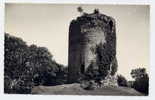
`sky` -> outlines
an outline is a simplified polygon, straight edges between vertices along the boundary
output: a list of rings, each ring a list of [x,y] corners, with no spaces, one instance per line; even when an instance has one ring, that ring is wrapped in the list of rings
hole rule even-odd
[[[116,48],[118,64],[118,74],[122,74],[124,76],[129,80],[131,79],[130,73],[132,69],[139,68],[137,67],[142,67],[146,68],[149,73],[149,47],[150,25],[149,21],[150,15],[149,10],[150,10],[148,5],[93,5],[65,4],[6,4],[5,9],[5,32],[9,33],[14,36],[21,37],[25,41],[26,41],[28,45],[35,44],[39,46],[47,47],[54,57],[55,60],[59,63],[66,65],[68,64],[68,37],[69,25],[72,20],[77,18],[81,14],[77,11],[77,7],[80,6],[85,10],[83,12],[92,13],[95,8],[98,8],[100,12],[109,16],[112,16],[116,21],[117,50]]]

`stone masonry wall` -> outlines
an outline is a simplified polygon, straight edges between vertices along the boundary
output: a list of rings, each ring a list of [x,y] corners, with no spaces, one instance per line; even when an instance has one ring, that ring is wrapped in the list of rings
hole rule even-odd
[[[92,62],[95,63],[96,63],[96,67],[98,70],[97,61],[98,57],[97,59],[96,49],[97,45],[102,44],[106,47],[105,54],[105,60],[108,59],[109,63],[107,63],[109,67],[109,71],[113,70],[112,69],[111,66],[115,67],[113,63],[113,62],[116,58],[116,39],[115,24],[115,20],[111,17],[98,13],[94,13],[90,14],[85,14],[79,17],[75,20],[72,20],[72,21],[69,28],[69,55],[68,60],[69,72],[68,79],[69,83],[76,82],[77,80],[80,76],[80,74],[84,74],[88,67]],[[107,48],[110,52],[110,53],[107,52]]]

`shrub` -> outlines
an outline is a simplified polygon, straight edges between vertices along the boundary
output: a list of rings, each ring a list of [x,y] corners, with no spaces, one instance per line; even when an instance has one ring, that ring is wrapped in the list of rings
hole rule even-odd
[[[127,87],[127,81],[125,77],[121,75],[117,75],[117,82],[119,86],[123,86]]]
[[[68,67],[63,66],[65,65],[57,64],[58,68],[58,70],[56,72],[56,82],[58,85],[67,83]]]
[[[79,6],[78,9],[77,7],[78,12],[83,13],[83,8]]]
[[[133,85],[134,81],[128,81],[127,84],[128,82],[128,87],[134,88],[133,87]]]
[[[148,95],[149,89],[149,77],[147,73],[146,74],[146,69],[144,68],[136,68],[138,69],[134,69],[131,71],[131,75],[135,80],[133,84],[133,88],[140,92],[144,93],[144,94]]]
[[[91,63],[88,67],[84,75],[85,75],[85,80],[97,80],[98,77],[99,79],[99,73],[98,69],[95,69],[95,66],[93,62],[91,62]]]
[[[95,82],[92,80],[90,80],[88,81],[85,80],[81,82],[81,87],[86,90],[94,90],[95,88]]]

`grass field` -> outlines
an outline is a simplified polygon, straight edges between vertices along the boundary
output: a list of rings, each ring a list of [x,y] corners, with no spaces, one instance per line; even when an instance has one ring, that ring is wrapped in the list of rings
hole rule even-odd
[[[32,94],[43,94],[50,95],[48,94],[53,95],[104,95],[119,96],[119,95],[122,96],[146,96],[142,94],[131,88],[125,87],[114,87],[116,88],[108,87],[100,88],[93,90],[85,90],[80,87],[80,84],[75,83],[73,84],[58,85],[56,86],[38,86],[33,88],[32,90]]]

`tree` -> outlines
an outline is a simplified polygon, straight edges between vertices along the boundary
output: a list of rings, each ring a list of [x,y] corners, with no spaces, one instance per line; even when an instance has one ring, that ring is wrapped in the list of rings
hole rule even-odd
[[[123,86],[127,87],[127,81],[125,77],[121,75],[117,75],[117,82],[119,86]]]
[[[10,34],[5,34],[5,52],[4,69],[4,86],[4,92],[9,93],[30,93],[31,89],[33,86],[32,80],[33,72],[31,67],[26,66],[28,55],[28,51],[29,53],[28,47],[24,41],[20,38],[17,38],[13,36],[8,35]]]
[[[58,79],[62,81],[65,80],[65,74],[67,73],[63,65],[59,65],[56,61],[53,60],[53,55],[49,52],[47,48],[43,47],[38,47],[35,45],[31,45],[29,46],[20,38],[15,37],[8,34],[5,34],[5,58],[4,62],[5,66],[4,69],[4,92],[7,93],[20,93],[24,94],[31,93],[31,89],[36,85],[56,85],[61,83],[57,81],[59,80]]]
[[[34,69],[35,67],[34,74],[34,81],[35,85],[54,85],[55,83],[56,75],[56,71],[58,70],[56,62],[54,61],[52,57],[53,57],[50,53],[47,48],[43,47],[38,47],[35,45],[31,45],[29,48],[30,52],[29,54],[29,58],[28,60],[30,64],[30,67],[31,65]]]
[[[133,84],[133,88],[140,92],[147,94],[148,94],[149,88],[149,77],[147,73],[146,74],[146,69],[144,68],[136,68],[138,69],[133,69],[131,72],[132,79],[133,77],[135,80]]]
[[[131,74],[132,78],[137,79],[138,79],[145,76],[147,73],[146,74],[146,69],[144,68],[136,68],[138,69],[133,69],[130,74]]]

